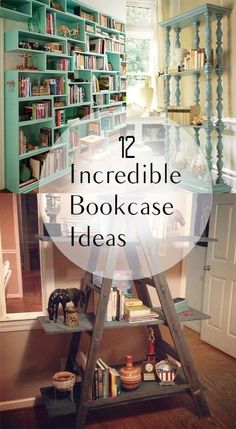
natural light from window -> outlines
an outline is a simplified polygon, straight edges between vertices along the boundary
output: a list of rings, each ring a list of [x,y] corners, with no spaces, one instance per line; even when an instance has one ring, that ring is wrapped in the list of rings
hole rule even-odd
[[[135,1],[129,1],[127,7],[127,49],[128,70],[127,74],[128,104],[134,103],[138,103],[138,89],[144,86],[144,81],[149,78],[151,84],[154,84],[155,80],[157,50],[156,31],[155,25],[157,21],[156,16],[156,1],[145,2]]]

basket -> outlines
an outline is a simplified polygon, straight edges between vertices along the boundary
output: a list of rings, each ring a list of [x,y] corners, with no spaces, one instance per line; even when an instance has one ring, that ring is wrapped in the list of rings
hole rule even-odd
[[[60,371],[62,372],[57,372],[52,378],[52,383],[55,389],[63,391],[71,390],[73,387],[75,383],[75,374],[65,371]]]

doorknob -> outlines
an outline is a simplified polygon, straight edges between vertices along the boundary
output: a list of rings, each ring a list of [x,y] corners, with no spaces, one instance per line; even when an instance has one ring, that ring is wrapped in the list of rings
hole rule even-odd
[[[206,271],[210,271],[211,268],[210,265],[206,265],[202,268]]]

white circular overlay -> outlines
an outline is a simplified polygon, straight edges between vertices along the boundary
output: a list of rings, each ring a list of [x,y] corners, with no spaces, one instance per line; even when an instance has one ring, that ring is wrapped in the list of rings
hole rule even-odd
[[[194,129],[181,127],[173,123],[166,124],[164,119],[154,118],[149,121],[139,118],[124,127],[116,125],[114,132],[103,124],[104,118],[91,118],[75,122],[60,137],[59,147],[50,151],[42,169],[40,184],[40,212],[48,233],[59,250],[72,262],[88,272],[115,279],[140,279],[166,271],[184,258],[191,250],[204,232],[210,214],[212,199],[212,182],[206,159],[200,147],[195,143],[196,135]],[[67,143],[70,147],[68,160],[64,149]],[[48,176],[57,177],[52,181],[48,181]]]

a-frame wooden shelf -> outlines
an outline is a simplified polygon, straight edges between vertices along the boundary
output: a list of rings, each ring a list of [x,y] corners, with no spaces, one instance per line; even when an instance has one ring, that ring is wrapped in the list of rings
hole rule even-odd
[[[41,391],[45,405],[50,416],[61,415],[66,415],[71,412],[77,414],[76,429],[84,429],[88,409],[105,408],[130,403],[152,400],[182,393],[187,393],[191,395],[195,404],[199,417],[209,416],[209,411],[204,394],[205,387],[201,384],[198,377],[181,328],[181,323],[193,320],[199,320],[208,319],[207,315],[192,309],[181,315],[177,315],[164,273],[148,279],[135,281],[137,293],[144,303],[150,306],[150,299],[146,285],[148,283],[155,288],[161,303],[162,307],[159,311],[160,316],[156,321],[131,324],[125,321],[109,322],[104,322],[107,307],[112,283],[112,279],[104,278],[101,288],[97,288],[100,292],[100,297],[96,317],[88,313],[81,313],[80,324],[77,328],[67,328],[60,317],[57,323],[50,323],[47,317],[38,318],[46,334],[72,334],[71,344],[67,359],[66,370],[73,371],[75,359],[83,332],[88,332],[91,339],[86,369],[76,395],[76,403],[67,405],[67,399],[53,400],[53,387],[42,388]],[[143,382],[137,390],[128,392],[122,391],[121,395],[115,398],[89,400],[89,388],[92,384],[102,336],[104,329],[129,328],[152,325],[155,332],[157,358],[162,359],[170,355],[179,361],[182,367],[177,376],[175,386],[161,386],[156,382]],[[175,347],[162,340],[160,325],[165,325],[169,328]],[[91,274],[87,274],[85,284],[89,289],[89,293],[94,289],[91,280]],[[111,256],[107,262],[107,266],[113,269],[115,258]]]

